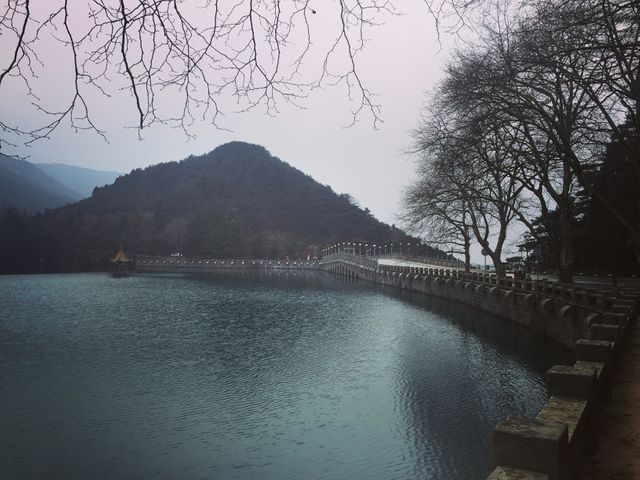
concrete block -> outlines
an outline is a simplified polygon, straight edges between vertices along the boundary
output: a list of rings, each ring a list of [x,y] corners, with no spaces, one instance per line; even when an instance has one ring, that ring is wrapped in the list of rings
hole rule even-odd
[[[559,309],[558,313],[558,317],[563,320],[572,320],[575,316],[575,310],[573,306],[571,305],[564,305]]]
[[[611,341],[580,339],[576,341],[575,348],[576,359],[578,360],[600,362],[607,363],[612,360],[613,350],[613,345]]]
[[[596,312],[595,312],[588,314],[585,319],[586,325],[590,326],[593,324],[597,323],[601,323],[601,314]]]
[[[550,298],[546,297],[541,300],[539,306],[541,310],[550,315],[553,311],[554,300]]]
[[[568,428],[566,424],[545,421],[523,417],[508,417],[494,429],[492,440],[493,464],[534,471],[547,474],[550,480],[558,480],[567,478],[569,470]]]
[[[593,406],[596,410],[600,409],[603,405],[611,400],[610,378],[611,378],[610,372],[612,369],[612,363],[579,360],[575,362],[575,367],[588,368],[593,368],[596,370],[597,374],[595,402],[592,402]]]
[[[561,365],[557,365],[550,368],[546,374],[546,378],[549,394],[553,396],[573,397],[588,400],[594,398],[596,390],[597,373],[595,369],[591,368]]]
[[[534,294],[526,294],[524,297],[524,302],[527,308],[532,309],[533,309],[534,306],[536,301],[536,295]]]
[[[545,474],[528,470],[524,470],[505,466],[497,466],[486,480],[549,480],[549,476]]]
[[[577,360],[574,365],[574,367],[584,369],[592,369],[596,371],[596,377],[597,387],[599,390],[601,381],[605,375],[609,368],[609,364],[605,362],[590,361],[584,360]]]
[[[622,327],[615,325],[609,325],[598,323],[600,324],[592,324],[590,328],[591,332],[591,340],[600,340],[614,342],[617,344],[622,340]]]
[[[623,327],[624,329],[628,328],[629,324],[629,317],[622,313],[618,313],[606,312],[602,314],[601,324],[612,325],[617,325]]]
[[[567,425],[569,446],[575,453],[580,452],[588,441],[588,407],[589,401],[585,399],[572,398],[557,396],[551,396],[539,413],[536,418],[543,421],[562,423]]]
[[[637,299],[633,297],[629,297],[625,295],[621,297],[616,297],[613,301],[614,305],[623,305],[628,306],[632,308],[636,307],[638,303]]]
[[[640,306],[640,292],[636,291],[622,291],[619,297],[620,300],[624,300],[630,302],[635,306]]]
[[[630,315],[633,313],[633,307],[628,305],[620,304],[616,301],[612,306],[609,312],[621,314]]]

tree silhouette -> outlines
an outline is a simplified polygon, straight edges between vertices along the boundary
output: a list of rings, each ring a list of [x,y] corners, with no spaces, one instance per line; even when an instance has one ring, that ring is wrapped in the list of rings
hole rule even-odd
[[[278,113],[280,105],[288,103],[300,106],[311,91],[322,87],[339,85],[346,88],[354,120],[363,115],[370,115],[375,126],[381,121],[381,110],[360,74],[359,55],[364,49],[371,27],[380,26],[386,17],[399,13],[390,0],[340,0],[328,3],[309,0],[200,0],[189,2],[174,0],[92,0],[82,1],[56,0],[37,2],[26,0],[8,0],[0,9],[0,36],[4,45],[0,57],[0,92],[9,84],[22,86],[28,94],[30,105],[38,114],[37,125],[16,124],[16,120],[0,116],[0,148],[47,138],[63,123],[78,131],[89,130],[104,136],[100,118],[95,115],[98,96],[114,97],[120,91],[127,91],[136,115],[133,124],[139,131],[153,124],[163,124],[183,129],[188,136],[194,122],[205,120],[219,128],[224,127],[220,120],[227,107],[222,100],[234,99],[240,111],[261,108],[269,115]],[[486,2],[482,0],[416,0],[430,11],[438,27],[447,25],[455,30],[460,29],[469,10]],[[55,73],[64,79],[52,95],[40,82]]]
[[[275,114],[283,101],[297,104],[312,90],[328,84],[345,84],[354,103],[353,118],[367,110],[378,123],[381,110],[360,78],[357,56],[364,49],[366,29],[376,24],[383,15],[394,13],[392,5],[386,0],[341,0],[330,5],[313,6],[310,0],[275,1],[253,0],[182,2],[174,0],[97,0],[89,2],[10,0],[0,11],[0,30],[6,55],[2,59],[3,68],[0,72],[0,88],[12,79],[22,81],[44,121],[33,130],[11,125],[5,118],[0,125],[6,146],[12,134],[27,138],[27,143],[48,136],[65,120],[78,130],[89,129],[104,135],[92,115],[92,94],[97,93],[110,96],[118,89],[127,89],[135,105],[137,129],[142,129],[157,122],[179,127],[187,131],[196,119],[207,119],[217,126],[221,115],[220,98],[234,96],[243,110],[262,106],[268,114]],[[68,98],[62,108],[51,107],[55,102],[40,96],[35,79],[52,68],[64,69],[70,81],[58,93]],[[54,60],[44,46],[53,39],[64,54]],[[173,99],[170,107],[165,100],[169,95]]]

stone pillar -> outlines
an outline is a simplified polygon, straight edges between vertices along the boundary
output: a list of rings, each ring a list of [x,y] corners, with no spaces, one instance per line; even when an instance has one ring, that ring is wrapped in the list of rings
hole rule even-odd
[[[593,400],[596,391],[597,377],[597,369],[590,367],[582,367],[561,365],[557,365],[550,368],[546,375],[549,395],[577,398],[588,400]]]
[[[568,477],[570,456],[568,444],[568,430],[566,424],[522,417],[508,417],[494,429],[492,439],[493,462],[494,466],[501,465],[520,469],[537,471],[548,475],[550,480],[563,480]]]
[[[616,346],[621,342],[622,338],[622,330],[620,326],[616,325],[596,324],[591,324],[591,340],[598,340],[614,342]]]
[[[576,359],[579,360],[596,362],[609,363],[612,358],[613,343],[609,341],[597,340],[580,339],[576,341],[575,348]]]

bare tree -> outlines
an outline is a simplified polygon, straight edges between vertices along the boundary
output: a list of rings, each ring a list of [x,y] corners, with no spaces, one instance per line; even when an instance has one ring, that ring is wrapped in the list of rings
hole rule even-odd
[[[466,272],[470,270],[471,263],[470,250],[472,239],[470,220],[466,202],[460,196],[458,192],[451,188],[447,176],[426,161],[421,165],[417,181],[406,190],[403,200],[403,219],[410,230],[427,238],[428,243],[438,245],[455,245],[460,253],[464,255]]]
[[[553,1],[539,2],[533,20],[521,27],[527,42],[526,49],[558,71],[563,78],[571,80],[588,97],[594,111],[592,118],[598,118],[598,122],[592,125],[592,142],[607,143],[614,140],[627,154],[622,156],[640,182],[640,4],[634,1],[620,0],[604,0],[574,1]],[[588,194],[603,204],[626,231],[636,253],[637,260],[640,264],[640,218],[628,218],[588,179],[591,165],[582,161],[579,155],[568,156],[575,175]],[[640,212],[640,202],[636,207]]]
[[[70,2],[66,0],[39,2],[28,0],[8,0],[0,9],[0,35],[4,47],[0,55],[0,92],[12,81],[21,81],[30,98],[30,104],[40,115],[38,125],[24,125],[14,119],[0,118],[0,148],[47,138],[62,122],[76,130],[89,130],[104,136],[96,110],[95,93],[109,98],[121,91],[128,92],[136,119],[131,125],[139,131],[156,123],[182,128],[188,136],[194,121],[207,120],[220,129],[225,109],[223,99],[234,98],[240,111],[261,107],[269,114],[276,114],[283,103],[299,105],[312,90],[329,85],[345,86],[352,107],[353,121],[365,113],[372,117],[374,128],[381,120],[381,111],[359,70],[359,54],[365,49],[369,28],[381,25],[386,17],[400,13],[390,0],[340,0],[328,3],[308,0],[200,0],[189,2],[174,0],[93,0]],[[439,40],[441,34],[459,34],[473,29],[486,6],[509,0],[415,0],[431,14]],[[67,88],[57,89],[54,99],[48,97],[37,80],[46,77],[52,63],[65,72]]]
[[[172,0],[96,0],[89,2],[9,0],[0,9],[0,32],[4,53],[0,58],[0,89],[17,80],[23,84],[42,122],[33,128],[15,124],[5,118],[0,119],[0,148],[16,141],[29,143],[48,136],[64,121],[77,130],[92,130],[104,136],[92,113],[95,93],[109,97],[121,89],[127,90],[135,106],[136,127],[140,130],[157,122],[178,127],[187,132],[195,120],[207,119],[217,126],[222,113],[220,98],[235,97],[240,109],[264,108],[268,114],[275,114],[282,102],[297,104],[313,89],[326,85],[343,84],[353,104],[353,118],[368,111],[375,124],[380,120],[380,108],[360,77],[357,56],[365,48],[366,30],[394,11],[389,0],[340,0],[334,3],[315,3],[310,0],[246,0],[183,2]],[[54,64],[66,74],[66,85],[58,91],[55,99],[42,97],[39,79]],[[329,20],[329,25],[315,21],[320,15]]]
[[[446,96],[455,109],[468,115],[481,115],[508,119],[500,134],[502,141],[515,147],[513,154],[518,158],[510,172],[537,200],[541,212],[549,212],[549,204],[558,211],[560,222],[559,266],[561,280],[570,282],[573,263],[572,223],[574,218],[573,199],[580,178],[580,171],[594,164],[602,144],[602,121],[595,103],[575,77],[566,73],[569,68],[577,70],[585,66],[584,58],[579,50],[569,51],[559,30],[556,39],[543,25],[538,29],[530,28],[539,19],[528,16],[514,24],[503,17],[485,26],[482,46],[459,53],[451,64],[445,84]],[[537,230],[532,227],[531,220],[519,215],[519,219],[528,227],[533,236]]]
[[[459,115],[460,111],[451,108],[451,104],[442,90],[437,93],[441,101],[432,102],[421,127],[414,134],[416,144],[415,149],[419,154],[420,169],[418,181],[409,191],[405,201],[410,218],[419,219],[423,205],[421,224],[428,225],[447,223],[456,234],[465,241],[467,252],[471,235],[491,258],[499,275],[504,276],[502,254],[510,226],[517,215],[522,203],[521,193],[524,187],[511,173],[512,150],[510,145],[504,143],[499,124],[489,117]]]

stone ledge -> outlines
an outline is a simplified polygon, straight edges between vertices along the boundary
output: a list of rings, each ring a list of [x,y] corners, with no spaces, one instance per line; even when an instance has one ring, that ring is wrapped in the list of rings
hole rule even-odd
[[[549,369],[546,376],[549,394],[569,397],[573,397],[588,400],[594,398],[596,387],[596,378],[597,372],[593,367],[586,364],[582,364],[577,366],[556,365]]]
[[[545,474],[528,470],[524,470],[505,466],[497,466],[490,475],[487,480],[549,480],[549,476]]]
[[[551,480],[565,478],[569,468],[568,428],[566,424],[545,421],[524,417],[508,417],[494,429],[492,440],[493,461],[494,465],[501,465],[521,469],[541,472],[548,475]]]
[[[600,362],[610,362],[613,355],[613,345],[611,341],[597,340],[580,339],[576,341],[575,348],[576,356],[577,360]]]
[[[587,439],[588,431],[588,414],[589,404],[589,400],[556,396],[551,396],[536,417],[539,420],[547,422],[554,422],[566,424],[568,429],[568,441],[571,449],[580,452]]]
[[[595,324],[591,324],[591,336],[593,340],[609,341],[614,343],[619,344],[623,337],[622,327],[617,325]]]

